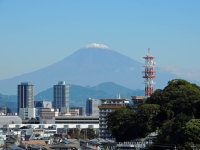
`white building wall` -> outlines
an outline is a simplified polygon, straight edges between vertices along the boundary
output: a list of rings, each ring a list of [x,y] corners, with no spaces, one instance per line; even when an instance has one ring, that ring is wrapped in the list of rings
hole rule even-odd
[[[45,128],[51,127],[52,126],[56,126],[56,128],[81,128],[79,129],[90,128],[97,129],[99,128],[99,124],[9,124],[8,127],[11,128],[16,128],[18,126],[20,128],[24,126],[31,126],[32,129],[38,128],[42,126]]]
[[[20,108],[19,111],[19,117],[22,119],[30,118],[29,119],[37,117],[36,116],[36,109],[34,108]]]

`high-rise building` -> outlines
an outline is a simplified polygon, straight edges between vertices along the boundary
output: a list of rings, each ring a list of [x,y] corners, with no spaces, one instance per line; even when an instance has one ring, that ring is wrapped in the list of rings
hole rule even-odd
[[[34,102],[34,85],[30,84],[32,83],[27,82],[23,82],[19,85],[18,86],[18,110],[19,116],[23,119],[29,118],[33,118],[35,117]]]
[[[129,99],[122,99],[119,97],[116,99],[100,99],[101,101],[101,105],[99,107],[99,137],[102,138],[108,139],[111,138],[111,135],[107,129],[106,118],[106,117],[108,113],[113,111],[119,108],[124,107],[129,104]]]
[[[88,98],[86,102],[86,114],[89,116],[98,116],[99,115],[99,111],[98,107],[99,103],[99,100],[90,98]]]
[[[61,81],[60,83],[59,81],[57,85],[54,85],[54,99],[53,103],[54,107],[55,110],[59,109],[59,112],[65,113],[69,113],[69,85],[65,84],[65,81]]]

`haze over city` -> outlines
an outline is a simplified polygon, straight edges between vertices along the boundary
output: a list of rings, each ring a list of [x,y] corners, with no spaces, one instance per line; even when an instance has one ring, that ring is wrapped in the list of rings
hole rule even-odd
[[[22,150],[27,149],[42,150],[67,150],[71,149],[76,150],[86,149],[97,150],[114,150],[118,149],[135,150],[181,150],[200,149],[200,68],[199,64],[200,30],[200,0],[191,1],[181,0],[82,0],[58,0],[24,0],[12,1],[0,0],[0,150]]]
[[[84,47],[89,44],[93,43],[102,44],[143,64],[143,57],[146,53],[148,48],[151,47],[151,54],[156,57],[157,67],[171,72],[182,77],[188,78],[199,81],[200,69],[198,64],[200,32],[199,28],[200,24],[199,16],[200,12],[199,7],[200,2],[198,0],[188,1],[178,0],[162,1],[158,0],[144,1],[120,1],[110,0],[92,1],[88,0],[80,1],[54,1],[50,0],[38,1],[9,1],[1,0],[0,3],[0,68],[0,80],[14,77],[18,75],[35,71],[55,63],[70,55],[79,49]]]

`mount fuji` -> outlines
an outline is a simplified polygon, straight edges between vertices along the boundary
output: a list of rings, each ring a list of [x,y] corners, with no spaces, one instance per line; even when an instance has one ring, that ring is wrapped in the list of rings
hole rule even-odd
[[[4,80],[0,80],[0,92],[7,94],[17,94],[17,85],[23,82],[30,82],[35,85],[35,92],[36,94],[51,87],[56,84],[60,81],[65,81],[69,84],[72,84],[84,86],[94,86],[106,82],[112,82],[126,87],[132,89],[144,89],[144,79],[142,78],[143,64],[134,60],[127,56],[121,54],[115,51],[110,49],[106,46],[101,44],[90,44],[84,48],[78,49],[75,53],[54,64],[33,72],[25,74],[8,79]],[[158,70],[157,69],[156,80],[156,84],[155,88],[162,88],[166,85],[168,81],[174,78],[179,78],[175,74]]]

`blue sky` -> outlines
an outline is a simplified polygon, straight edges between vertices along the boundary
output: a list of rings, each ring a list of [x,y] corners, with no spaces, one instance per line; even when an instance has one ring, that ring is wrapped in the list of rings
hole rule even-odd
[[[142,58],[146,53],[148,48],[151,47],[151,54],[156,57],[157,66],[184,77],[188,77],[199,81],[200,71],[199,59],[200,53],[200,0],[195,0],[190,1],[188,0],[58,0],[60,1],[52,0],[22,0],[12,1],[0,0],[0,79],[8,78],[25,73],[31,72],[47,66],[56,62],[68,56],[77,50],[91,43],[99,43],[104,44],[115,50],[140,62],[144,62]]]

